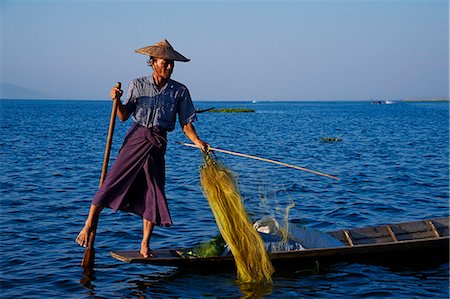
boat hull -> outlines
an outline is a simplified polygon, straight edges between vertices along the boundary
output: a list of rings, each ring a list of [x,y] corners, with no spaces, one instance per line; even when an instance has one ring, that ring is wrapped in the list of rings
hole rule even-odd
[[[363,262],[389,264],[422,262],[427,263],[432,262],[443,263],[449,261],[449,236],[448,231],[449,217],[387,225],[377,226],[359,229],[334,231],[329,234],[342,240],[347,245],[333,248],[319,248],[294,251],[271,253],[270,256],[272,263],[276,269],[296,268],[301,269],[310,268],[316,265],[326,265],[338,262]],[[169,266],[201,270],[235,268],[233,256],[225,256],[198,258],[194,257],[184,257],[179,253],[186,249],[162,249],[154,251],[156,257],[144,259],[137,251],[111,251],[112,257],[123,262],[134,263],[143,263],[162,266]]]

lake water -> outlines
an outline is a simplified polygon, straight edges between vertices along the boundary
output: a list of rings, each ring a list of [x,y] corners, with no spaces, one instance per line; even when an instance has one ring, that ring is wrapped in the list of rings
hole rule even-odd
[[[249,214],[254,221],[270,214],[282,219],[284,210],[291,200],[295,204],[290,213],[290,220],[298,224],[324,231],[449,216],[449,103],[398,103],[390,105],[372,105],[366,102],[309,103],[305,102],[276,103],[243,103],[195,102],[196,109],[231,107],[255,108],[256,113],[201,113],[196,128],[200,136],[214,147],[260,156],[328,173],[340,177],[339,181],[296,170],[238,157],[218,153],[219,159],[235,172]],[[240,298],[243,294],[235,282],[236,274],[231,272],[211,274],[191,273],[174,268],[122,263],[109,257],[109,250],[138,249],[141,235],[141,221],[137,216],[105,210],[101,217],[96,242],[96,264],[94,277],[87,281],[79,267],[84,251],[74,241],[85,220],[91,199],[98,187],[112,102],[104,101],[34,101],[2,100],[1,105],[0,177],[1,189],[0,239],[1,243],[1,298]],[[420,268],[340,263],[318,272],[281,272],[275,274],[272,291],[265,294],[264,298],[449,298],[449,263]],[[187,141],[178,126],[169,136],[166,189],[174,225],[169,228],[155,228],[151,248],[190,246],[209,239],[218,232],[212,214],[200,188],[198,171],[202,158],[197,150],[181,146],[175,141]],[[131,124],[117,122],[110,161],[115,158],[125,133]],[[321,137],[341,137],[341,142],[323,143]]]

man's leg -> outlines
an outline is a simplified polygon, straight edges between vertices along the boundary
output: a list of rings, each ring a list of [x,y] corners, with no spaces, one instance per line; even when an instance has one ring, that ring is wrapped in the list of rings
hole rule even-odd
[[[150,246],[150,238],[153,230],[154,224],[150,221],[144,218],[143,219],[143,236],[141,244],[140,253],[144,258],[153,257],[153,254],[151,253]]]
[[[95,235],[97,227],[99,216],[103,208],[91,204],[89,213],[87,219],[83,228],[80,232],[76,239],[76,242],[81,246],[86,247],[88,243],[90,234],[91,232]]]

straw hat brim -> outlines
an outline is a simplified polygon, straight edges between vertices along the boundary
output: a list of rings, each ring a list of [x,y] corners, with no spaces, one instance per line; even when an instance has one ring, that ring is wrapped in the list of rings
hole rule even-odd
[[[171,60],[185,62],[187,62],[191,60],[187,58],[173,49],[152,45],[135,50],[135,52],[157,58],[161,58]]]

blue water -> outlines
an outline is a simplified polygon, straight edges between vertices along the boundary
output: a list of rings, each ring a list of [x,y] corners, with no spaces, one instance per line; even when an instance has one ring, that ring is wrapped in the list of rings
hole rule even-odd
[[[253,220],[272,214],[281,220],[286,206],[292,201],[297,205],[291,210],[290,219],[298,224],[324,231],[449,216],[449,103],[399,103],[391,105],[373,105],[361,102],[311,103],[220,103],[196,102],[196,108],[245,107],[255,109],[255,114],[200,113],[196,128],[199,134],[214,147],[256,155],[332,174],[342,179],[338,181],[301,171],[218,153],[219,159],[236,173],[248,212]],[[200,274],[181,271],[175,268],[122,263],[111,258],[108,251],[120,249],[138,249],[141,232],[141,220],[133,215],[105,210],[101,217],[96,242],[97,252],[95,274],[91,280],[86,280],[79,265],[84,251],[73,242],[85,220],[91,199],[98,186],[112,102],[92,101],[24,101],[2,100],[1,105],[0,177],[1,189],[0,237],[1,245],[1,298],[44,298],[53,297],[76,298],[237,298],[243,295],[235,281],[235,273]],[[318,272],[285,272],[275,274],[272,291],[265,294],[264,298],[445,298],[449,296],[448,263],[421,268],[340,263]],[[171,228],[155,228],[151,248],[192,246],[217,234],[215,222],[200,188],[198,170],[201,160],[200,152],[174,143],[187,140],[178,126],[169,136],[166,190],[174,224]],[[117,122],[111,158],[115,158],[126,131],[131,124]],[[343,142],[325,143],[320,141],[320,137],[341,137]]]

